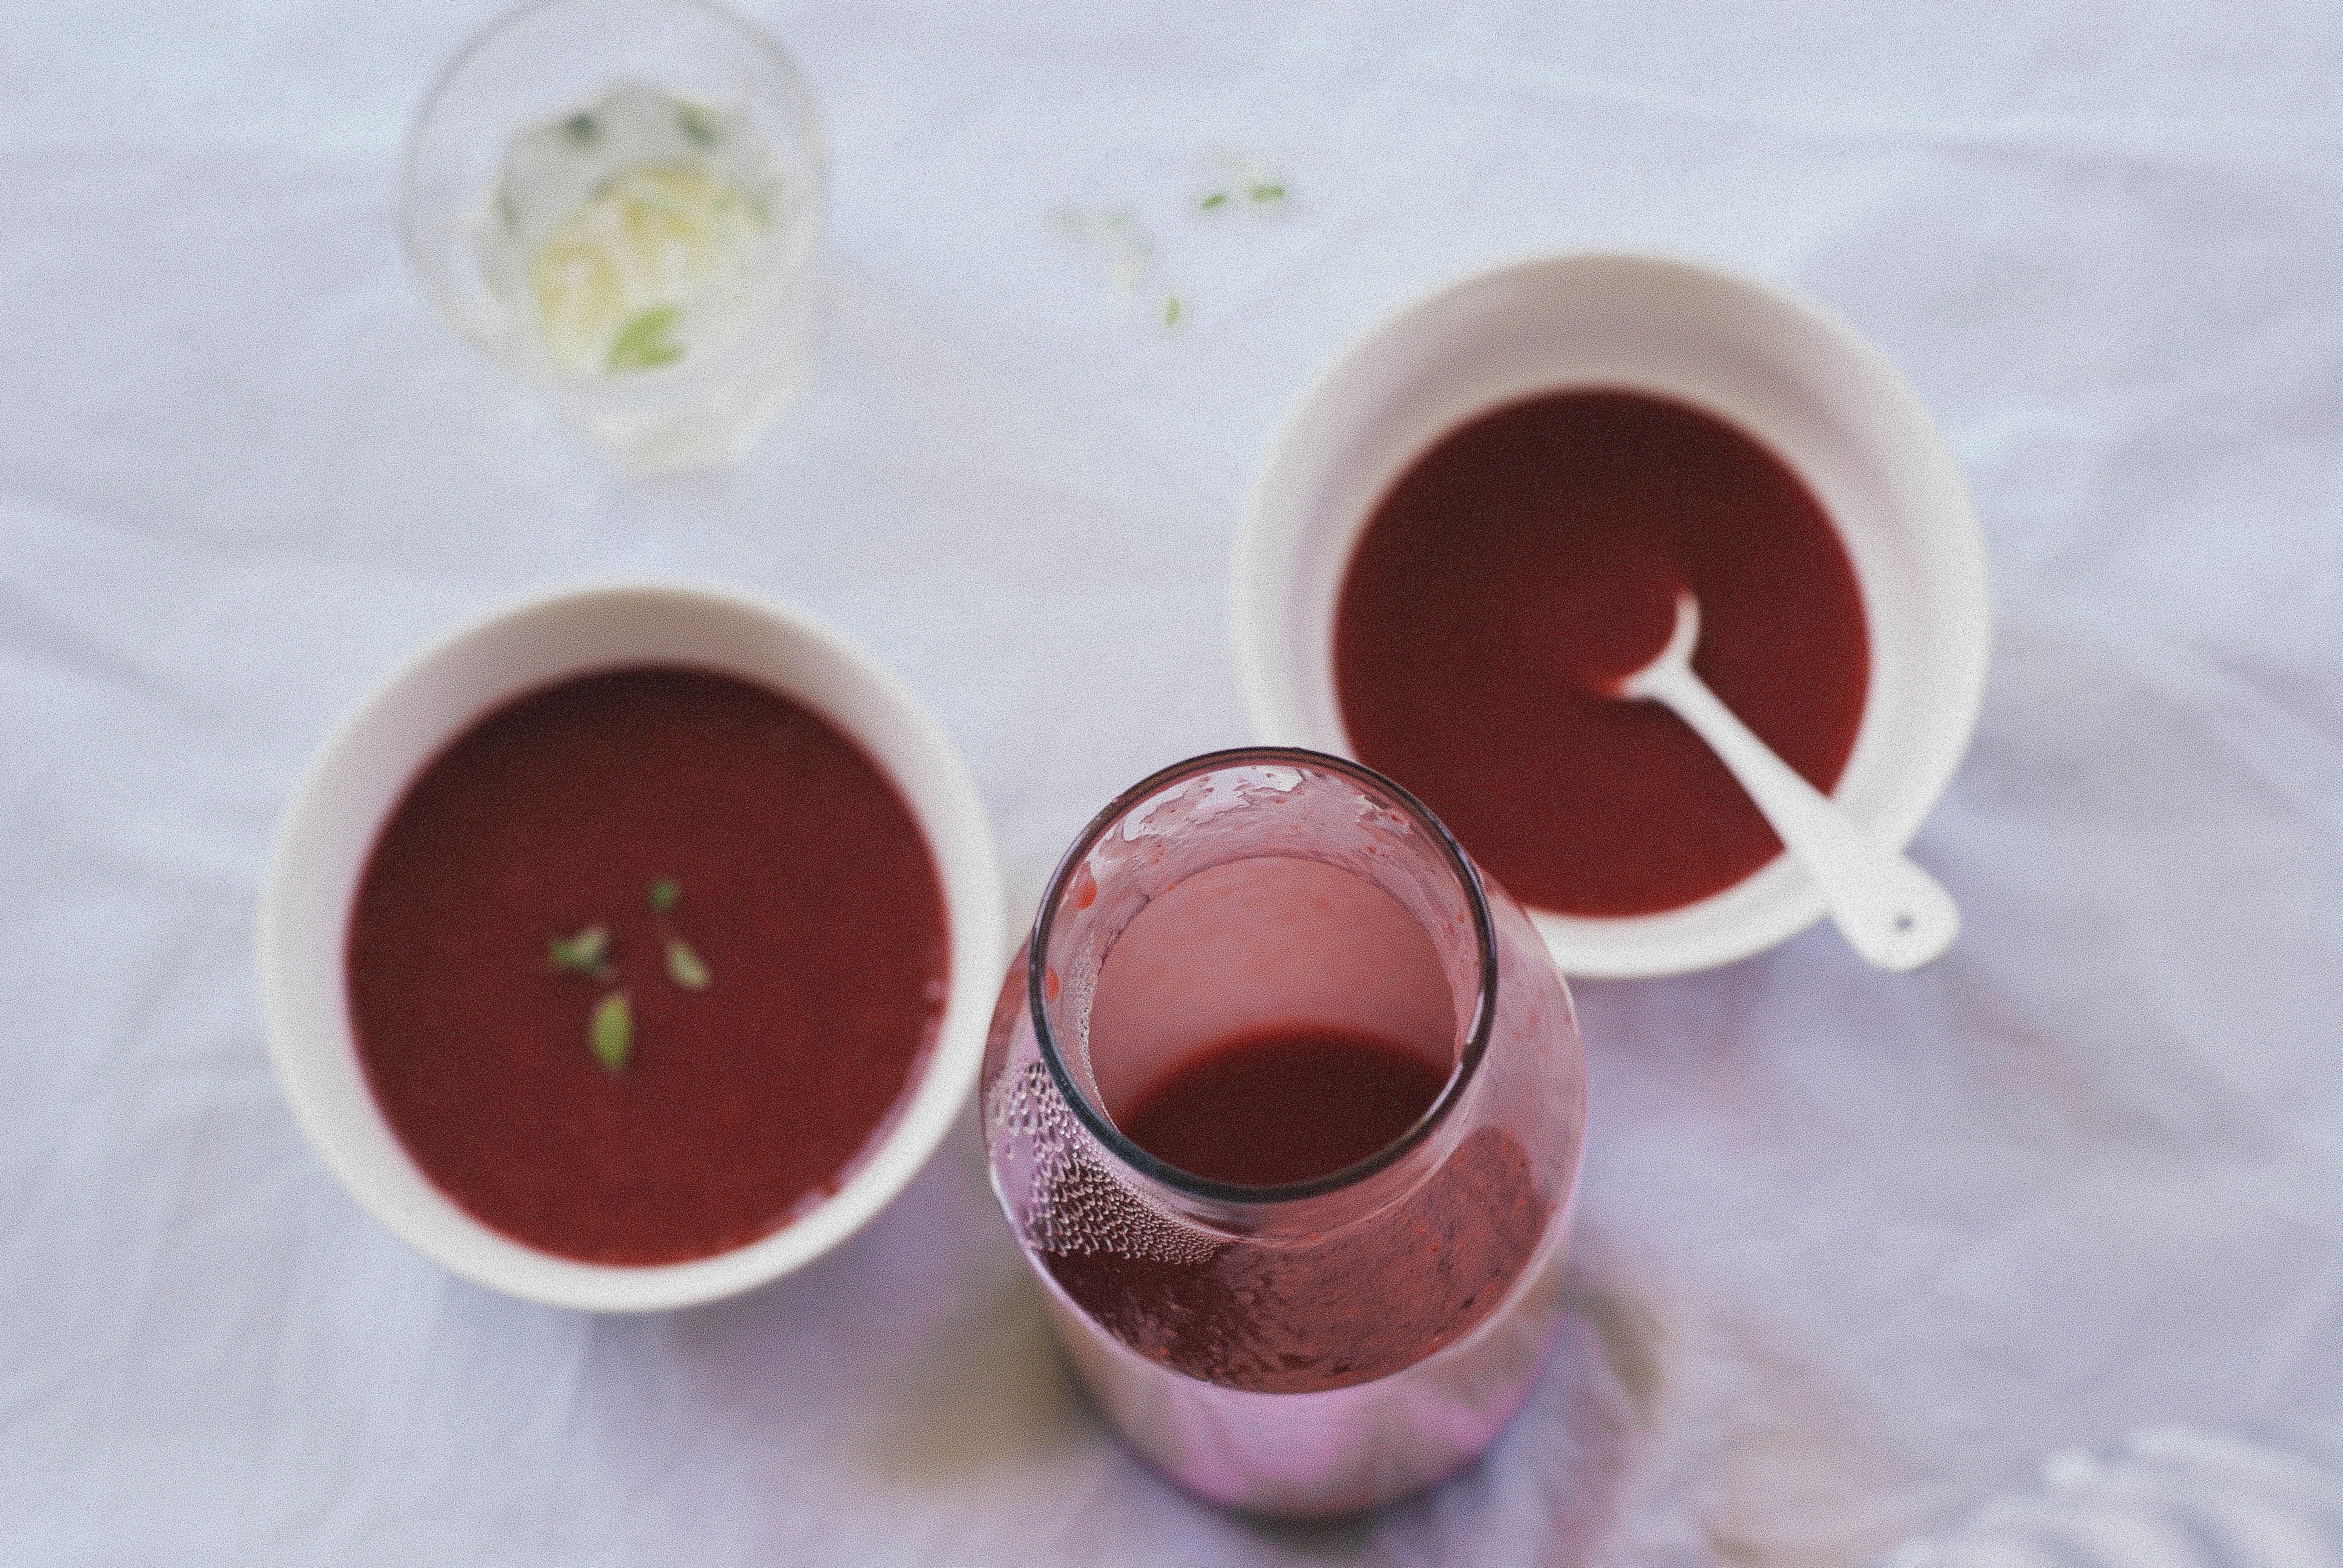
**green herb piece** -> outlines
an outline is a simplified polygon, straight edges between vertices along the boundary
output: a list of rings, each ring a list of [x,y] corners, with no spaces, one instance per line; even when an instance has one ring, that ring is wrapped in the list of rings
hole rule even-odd
[[[666,947],[666,968],[671,980],[683,989],[695,991],[706,989],[713,978],[706,965],[690,947],[679,939],[670,937]]]
[[[613,342],[608,355],[608,369],[614,374],[655,368],[679,360],[685,350],[670,337],[679,314],[674,305],[648,307],[628,320]]]
[[[572,116],[563,123],[563,131],[573,141],[582,146],[591,145],[599,136],[599,126],[593,115],[586,111]]]
[[[649,906],[655,911],[663,913],[672,910],[679,900],[680,890],[679,881],[673,878],[664,878],[653,884],[649,896]]]
[[[609,931],[602,926],[590,926],[568,938],[553,940],[549,945],[551,960],[557,968],[566,972],[591,976],[603,972],[610,948]]]
[[[1202,210],[1212,210],[1226,205],[1231,198],[1230,193],[1224,190],[1215,190],[1202,197],[1199,202],[1199,206]]]
[[[711,147],[717,139],[715,129],[701,110],[693,106],[684,105],[678,109],[678,124],[683,135],[695,145],[703,148]]]
[[[1176,327],[1182,320],[1183,310],[1182,301],[1177,294],[1166,296],[1162,314],[1162,325],[1167,328]]]
[[[1248,187],[1247,194],[1254,203],[1263,203],[1284,199],[1287,194],[1286,188],[1281,183],[1270,182],[1257,182]]]
[[[633,1041],[633,1024],[626,992],[614,990],[600,1001],[592,1017],[589,1034],[592,1054],[605,1069],[614,1073],[622,1070],[629,1061]]]
[[[519,222],[518,209],[510,192],[500,192],[497,199],[497,207],[503,225],[508,229],[518,229]]]

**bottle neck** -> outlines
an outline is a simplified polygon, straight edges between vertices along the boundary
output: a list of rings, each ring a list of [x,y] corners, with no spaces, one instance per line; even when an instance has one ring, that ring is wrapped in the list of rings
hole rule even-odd
[[[1324,1236],[1402,1200],[1443,1163],[1476,1117],[1480,1062],[1495,1008],[1496,968],[1490,915],[1477,876],[1443,829],[1404,791],[1358,765],[1305,751],[1263,749],[1200,758],[1143,782],[1108,809],[1076,842],[1053,879],[1034,928],[1029,997],[1044,1061],[1111,1171],[1158,1211],[1214,1232],[1262,1240]],[[1346,1167],[1278,1187],[1246,1186],[1198,1175],[1160,1159],[1125,1134],[1123,1124],[1153,1087],[1217,1047],[1280,1030],[1366,1037],[1413,1054],[1443,1076],[1440,1093],[1404,1132]]]

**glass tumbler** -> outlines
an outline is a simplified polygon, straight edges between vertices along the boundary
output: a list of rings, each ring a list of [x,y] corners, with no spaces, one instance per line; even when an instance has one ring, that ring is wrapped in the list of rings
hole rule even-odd
[[[619,463],[647,471],[733,461],[803,389],[809,353],[827,158],[816,106],[788,55],[761,30],[711,0],[538,0],[494,24],[462,49],[430,93],[405,147],[402,223],[407,251],[434,308],[464,339],[545,393],[562,417]]]
[[[998,1002],[980,1082],[983,1125],[996,1193],[1043,1289],[1059,1340],[1098,1406],[1142,1458],[1201,1497],[1245,1511],[1302,1515],[1360,1509],[1430,1485],[1476,1456],[1510,1418],[1539,1368],[1561,1315],[1560,1268],[1586,1118],[1584,1061],[1570,996],[1522,909],[1482,875],[1437,820],[1401,788],[1360,765],[1303,749],[1249,749],[1192,759],[1138,784],[1093,819],[1059,866]],[[1438,1092],[1404,1130],[1339,1170],[1273,1186],[1201,1176],[1160,1159],[1128,1135],[1135,1111],[1245,1041],[1304,1037],[1368,1040],[1415,1058]],[[1304,1077],[1257,1089],[1251,1105],[1188,1096],[1188,1116],[1259,1131],[1348,1115],[1347,1085]]]

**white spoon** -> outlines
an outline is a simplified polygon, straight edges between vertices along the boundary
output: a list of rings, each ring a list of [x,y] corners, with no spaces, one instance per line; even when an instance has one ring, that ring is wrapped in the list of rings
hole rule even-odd
[[[1651,663],[1615,683],[1619,697],[1660,701],[1682,718],[1724,762],[1822,892],[1829,914],[1856,953],[1877,969],[1907,971],[1938,957],[1957,935],[1960,915],[1952,899],[1933,877],[1898,851],[1867,838],[1837,806],[1779,758],[1725,706],[1692,669],[1690,659],[1699,631],[1699,606],[1692,594],[1679,591],[1669,641]]]

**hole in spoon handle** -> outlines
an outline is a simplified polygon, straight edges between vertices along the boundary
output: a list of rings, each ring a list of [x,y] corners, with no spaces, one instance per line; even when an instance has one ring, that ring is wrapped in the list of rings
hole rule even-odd
[[[1876,967],[1898,972],[1913,970],[1940,956],[1957,934],[1960,923],[1957,907],[1933,877],[1908,859],[1897,856],[1892,875],[1898,885],[1893,900],[1878,907],[1876,915],[1867,920],[1859,908],[1838,907],[1834,913],[1841,929],[1861,957]]]

